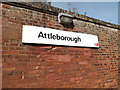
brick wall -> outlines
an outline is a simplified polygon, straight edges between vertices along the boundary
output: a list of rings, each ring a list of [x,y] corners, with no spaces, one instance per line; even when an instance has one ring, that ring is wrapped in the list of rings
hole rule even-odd
[[[2,87],[2,13],[0,13],[0,90]],[[0,5],[0,11],[2,11],[2,7]]]
[[[119,26],[115,25],[109,23],[83,16],[74,14],[70,12],[71,14],[76,16],[78,20],[74,20],[74,29],[64,27],[64,26],[58,23],[57,16],[58,12],[69,12],[64,10],[56,8],[50,6],[38,5],[32,5],[27,8],[27,5],[6,3],[2,4],[2,51],[3,49],[2,56],[2,84],[3,88],[118,88],[118,59],[119,61],[118,54],[118,30]],[[99,38],[100,49],[87,48],[58,46],[44,45],[38,45],[22,44],[22,25],[30,25],[42,27],[47,27],[56,29],[61,30],[77,32],[90,34],[97,35]],[[41,9],[38,10],[38,7],[44,8],[43,10]],[[43,7],[49,7],[47,10]],[[51,7],[53,10],[52,12]]]

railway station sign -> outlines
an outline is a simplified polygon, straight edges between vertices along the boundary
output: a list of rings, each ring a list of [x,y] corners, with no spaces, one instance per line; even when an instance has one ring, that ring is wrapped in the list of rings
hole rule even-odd
[[[85,47],[94,47],[99,48],[98,39],[99,38],[95,35],[80,33],[73,32],[60,30],[53,29],[49,28],[39,27],[35,26],[23,25],[22,34],[22,43],[28,43],[41,44],[45,44],[60,45],[70,46]]]

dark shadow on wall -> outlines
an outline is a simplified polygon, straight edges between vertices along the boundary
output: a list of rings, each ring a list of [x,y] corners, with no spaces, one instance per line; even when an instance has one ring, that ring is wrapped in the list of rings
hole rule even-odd
[[[54,48],[55,47],[65,47],[78,48],[86,48],[95,49],[99,49],[100,47],[99,48],[95,47],[91,47],[79,46],[71,46],[59,45],[46,44],[39,44],[27,43],[23,43],[23,47],[24,45],[27,46],[40,47],[50,46]]]

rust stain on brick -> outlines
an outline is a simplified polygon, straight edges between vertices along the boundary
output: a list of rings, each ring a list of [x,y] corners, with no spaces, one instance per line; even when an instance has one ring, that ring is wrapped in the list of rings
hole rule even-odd
[[[2,5],[3,8],[9,8],[11,6],[9,5]]]

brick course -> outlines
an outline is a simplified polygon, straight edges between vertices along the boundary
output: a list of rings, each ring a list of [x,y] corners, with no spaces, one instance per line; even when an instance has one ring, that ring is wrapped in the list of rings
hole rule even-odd
[[[57,16],[56,14],[47,13],[42,11],[33,10],[20,6],[16,6],[8,4],[1,4],[2,6],[2,51],[3,49],[2,56],[2,68],[3,68],[2,72],[3,82],[2,84],[3,88],[118,88],[118,62],[119,58],[118,49],[118,30],[119,26],[118,26],[111,24],[110,23],[111,27],[105,25],[105,22],[101,25],[97,23],[84,21],[79,19],[75,20],[74,21],[74,28],[68,28],[58,23]],[[97,35],[99,39],[100,48],[98,49],[90,48],[58,46],[46,45],[38,45],[26,44],[22,44],[22,25],[32,25],[41,27],[45,27],[52,28],[60,30],[70,31],[83,33]],[[49,6],[49,12],[51,12],[58,10],[58,12],[69,12],[64,10],[60,9]],[[32,8],[38,8],[38,6],[35,7],[35,5],[31,5]],[[53,11],[50,10],[52,9],[50,8],[54,8]],[[101,20],[99,23],[102,22]]]

